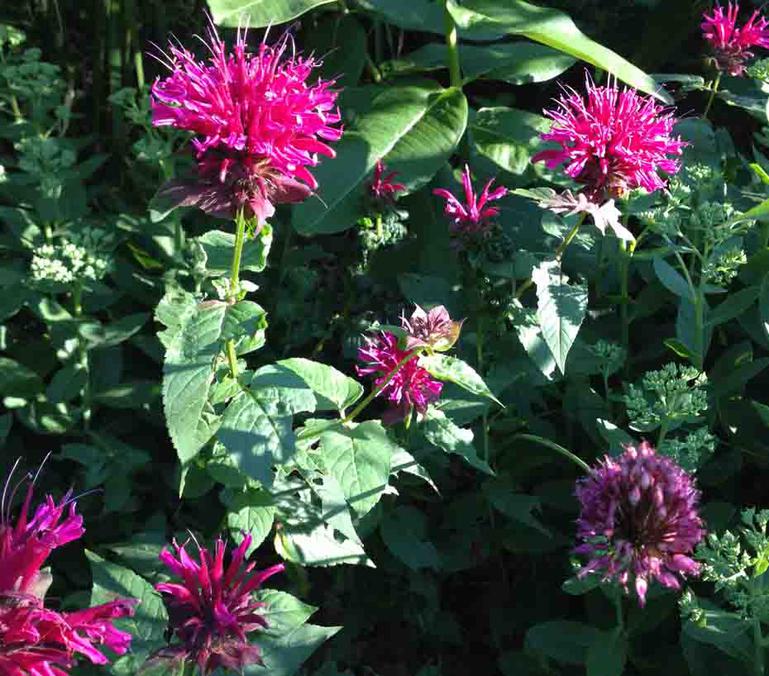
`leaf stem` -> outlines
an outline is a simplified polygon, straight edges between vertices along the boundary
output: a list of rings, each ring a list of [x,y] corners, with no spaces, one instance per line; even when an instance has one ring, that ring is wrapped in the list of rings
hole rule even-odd
[[[231,304],[236,301],[240,288],[240,283],[239,279],[243,248],[245,239],[246,221],[243,206],[237,210],[235,221],[236,231],[231,270],[229,291],[227,299]],[[226,341],[225,348],[231,374],[233,379],[237,379],[237,357],[234,338]]]
[[[621,329],[621,336],[622,346],[625,352],[625,372],[628,376],[630,363],[629,358],[630,353],[629,346],[629,327],[630,323],[629,318],[629,273],[630,263],[638,240],[633,241],[628,248],[626,240],[621,240],[620,244],[622,252],[622,256],[620,273],[621,297],[620,311]]]
[[[570,451],[556,443],[552,441],[536,435],[524,434],[517,434],[512,438],[530,441],[542,445],[563,455],[576,464],[583,470],[588,473],[592,470],[587,463]]]
[[[447,47],[447,56],[450,79],[450,85],[453,87],[462,88],[462,82],[460,62],[458,47],[457,27],[445,1],[444,2],[444,27],[445,39]]]
[[[348,423],[355,419],[383,390],[392,380],[398,372],[406,363],[419,356],[419,351],[409,352],[403,359],[401,359],[395,367],[382,381],[382,382],[371,391],[368,396],[363,399],[359,405],[343,418],[342,424]]]
[[[716,95],[719,89],[721,78],[721,73],[720,70],[712,84],[710,89],[710,93],[703,115],[704,118],[707,119],[710,109],[714,101]]]

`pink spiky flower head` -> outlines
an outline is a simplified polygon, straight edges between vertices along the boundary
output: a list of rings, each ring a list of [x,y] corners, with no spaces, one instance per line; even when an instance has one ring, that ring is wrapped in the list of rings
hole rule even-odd
[[[720,71],[724,71],[733,76],[740,76],[744,74],[747,61],[754,57],[753,47],[769,48],[769,21],[759,14],[758,10],[754,11],[742,27],[737,27],[737,20],[739,13],[739,3],[729,2],[726,9],[719,5],[715,6],[711,14],[704,13],[701,26],[704,38],[709,44],[713,52],[716,65]]]
[[[373,177],[369,187],[369,191],[372,198],[382,203],[390,203],[394,201],[397,194],[405,190],[405,185],[394,180],[399,173],[394,171],[387,173],[387,167],[380,159],[375,166]]]
[[[500,209],[495,206],[489,206],[489,203],[500,199],[508,193],[508,189],[502,186],[497,187],[492,190],[493,178],[486,183],[480,195],[476,195],[472,182],[469,166],[465,165],[462,174],[461,180],[464,192],[464,202],[447,189],[443,188],[434,189],[432,193],[446,200],[444,213],[450,220],[450,230],[452,235],[469,238],[487,235],[490,231],[491,222],[499,213]]]
[[[192,182],[173,182],[163,192],[180,205],[197,206],[214,215],[231,218],[239,208],[262,223],[271,216],[277,203],[302,201],[317,187],[317,182],[308,168],[318,164],[319,155],[334,157],[335,153],[328,144],[341,138],[340,114],[336,106],[337,92],[332,89],[333,82],[319,79],[313,83],[308,81],[318,61],[293,54],[293,45],[287,35],[274,45],[260,44],[257,52],[248,52],[245,32],[239,31],[234,49],[229,53],[212,24],[208,37],[209,58],[199,62],[188,49],[172,43],[164,56],[171,73],[167,78],[156,80],[152,87],[152,113],[154,126],[170,126],[195,133],[193,144],[198,160],[198,178]]]
[[[374,375],[374,387],[378,387],[390,378],[378,395],[386,397],[390,403],[390,407],[383,417],[386,423],[391,424],[408,418],[414,409],[421,414],[425,413],[429,405],[439,399],[442,389],[442,383],[434,379],[427,370],[420,366],[416,355],[404,362],[412,354],[413,350],[398,348],[398,338],[391,332],[382,332],[373,336],[366,336],[364,345],[358,349],[358,358],[364,365],[356,367],[358,375]],[[389,376],[401,365],[393,377]]]
[[[124,654],[130,646],[131,636],[115,627],[112,620],[132,615],[137,599],[117,599],[108,603],[72,612],[60,612],[44,607],[44,597],[51,580],[50,574],[41,568],[52,550],[81,537],[83,533],[82,517],[75,513],[76,503],[69,491],[58,504],[50,495],[30,514],[35,477],[26,476],[12,488],[13,475],[18,465],[18,460],[8,477],[0,502],[0,673],[12,676],[66,676],[66,670],[73,666],[78,655],[84,656],[94,664],[108,664],[108,657],[101,652],[101,646],[105,646],[117,654]],[[10,510],[15,492],[27,480],[29,484],[21,511],[15,523],[11,522]]]
[[[699,565],[690,557],[705,533],[702,521],[698,513],[699,492],[692,477],[670,458],[658,455],[650,444],[643,442],[637,447],[628,445],[622,455],[614,458],[607,456],[577,483],[576,493],[581,509],[577,524],[578,545],[574,551],[589,558],[580,571],[580,577],[593,572],[601,573],[604,579],[617,581],[626,590],[632,580],[641,607],[645,604],[647,586],[654,578],[667,588],[680,589],[680,577],[699,574]]]
[[[252,541],[251,536],[245,533],[241,542],[232,552],[228,562],[225,566],[226,545],[222,539],[216,539],[213,556],[206,548],[198,547],[198,562],[188,555],[183,544],[172,543],[175,554],[165,548],[160,556],[161,561],[181,582],[158,583],[155,588],[162,594],[169,612],[169,625],[179,643],[161,651],[159,657],[197,665],[204,676],[220,668],[241,673],[246,666],[261,663],[260,648],[250,642],[248,635],[268,625],[259,612],[263,604],[253,599],[253,594],[267,578],[284,570],[282,563],[261,571],[254,571],[255,563],[246,563],[246,555]]]
[[[675,174],[681,166],[676,157],[681,155],[685,143],[671,133],[677,120],[670,111],[660,106],[653,98],[640,95],[632,88],[619,89],[615,81],[606,86],[596,86],[588,76],[586,80],[586,93],[584,97],[572,88],[566,88],[555,109],[545,110],[544,114],[552,120],[551,129],[540,136],[542,140],[556,143],[560,148],[543,150],[532,158],[532,162],[543,161],[551,170],[565,163],[565,173],[578,182],[585,185],[584,191],[591,202],[600,205],[608,199],[622,196],[629,190],[640,188],[649,193],[665,188],[666,182],[660,173]]]

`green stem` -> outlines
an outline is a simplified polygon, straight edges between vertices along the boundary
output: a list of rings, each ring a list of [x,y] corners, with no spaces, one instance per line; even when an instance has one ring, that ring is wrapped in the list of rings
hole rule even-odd
[[[235,218],[236,230],[235,241],[231,269],[229,291],[227,301],[232,304],[236,302],[240,287],[240,283],[239,279],[243,248],[245,239],[246,219],[242,206],[238,211]],[[237,379],[237,357],[234,339],[230,339],[226,341],[225,348],[232,379]]]
[[[87,344],[84,338],[78,337],[78,357],[80,366],[86,374],[86,378],[82,393],[83,419],[84,430],[89,430],[92,417],[92,409],[90,371]],[[73,306],[73,315],[78,318],[82,316],[82,283],[77,283],[72,292]]]
[[[447,56],[450,79],[450,85],[453,87],[462,88],[462,83],[460,61],[458,47],[458,38],[456,25],[448,9],[446,1],[444,3],[444,27],[445,39],[448,53]]]
[[[625,370],[626,376],[629,375],[629,370],[630,362],[629,357],[630,353],[629,348],[629,304],[630,300],[629,293],[629,274],[630,262],[638,241],[632,241],[629,248],[626,241],[621,240],[620,244],[622,251],[621,269],[620,273],[621,297],[620,311],[621,327],[621,336],[622,346],[625,352]]]
[[[342,424],[348,423],[355,419],[392,380],[401,368],[409,361],[419,356],[419,352],[411,352],[404,357],[378,386],[370,392],[368,396],[362,400],[360,404],[342,419]]]
[[[377,213],[375,220],[377,238],[378,242],[382,243],[383,237],[383,218],[381,213]]]
[[[624,618],[623,607],[622,594],[619,589],[615,589],[614,599],[615,607],[615,612],[617,625],[617,629],[620,633],[624,631]]]
[[[544,438],[535,435],[525,434],[517,434],[512,438],[526,440],[539,444],[557,452],[566,457],[577,465],[586,472],[590,472],[591,470],[590,466],[580,458],[565,448],[554,442]]]
[[[554,257],[556,261],[560,262],[567,248],[576,236],[580,228],[584,222],[587,214],[584,211],[578,218],[575,224],[558,247],[556,250]],[[533,284],[533,280],[529,278],[519,287],[515,295],[515,299],[520,299],[523,295]]]
[[[721,72],[719,72],[712,84],[710,89],[710,93],[703,115],[703,117],[707,119],[708,114],[713,103],[719,88],[721,77]]]

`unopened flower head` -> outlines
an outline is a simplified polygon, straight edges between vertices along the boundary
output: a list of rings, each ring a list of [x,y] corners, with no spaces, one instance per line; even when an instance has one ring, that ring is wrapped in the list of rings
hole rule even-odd
[[[429,347],[436,351],[442,352],[451,349],[459,337],[463,321],[453,321],[445,307],[441,305],[426,311],[417,305],[410,318],[406,319],[404,315],[401,320],[403,329],[406,333],[406,349],[410,350],[420,347]]]
[[[328,143],[339,140],[342,133],[333,82],[318,79],[315,83],[307,82],[318,63],[311,57],[301,57],[294,54],[292,41],[286,36],[273,45],[261,43],[256,52],[248,52],[245,31],[239,31],[234,49],[230,52],[212,26],[206,43],[211,54],[206,61],[198,61],[191,52],[180,45],[171,43],[164,57],[171,73],[167,78],[156,80],[152,87],[153,125],[166,125],[195,133],[193,144],[198,160],[198,179],[192,183],[171,185],[169,191],[183,194],[182,204],[197,206],[212,214],[230,218],[241,208],[261,223],[271,216],[277,203],[303,201],[318,184],[308,168],[319,164],[318,155],[335,156]]]
[[[376,164],[372,180],[369,186],[369,191],[372,197],[382,203],[390,203],[396,200],[396,194],[405,190],[405,185],[395,181],[398,173],[394,171],[387,173],[387,167],[380,159]]]
[[[464,192],[464,201],[457,197],[447,189],[443,188],[434,189],[432,193],[445,199],[446,203],[444,213],[451,220],[450,230],[453,235],[465,238],[472,238],[480,236],[486,236],[490,231],[492,221],[499,213],[500,209],[495,206],[490,206],[489,203],[500,199],[508,193],[508,189],[501,186],[491,189],[495,179],[488,180],[480,194],[476,194],[472,182],[469,166],[465,164],[461,180]]]
[[[747,62],[754,57],[753,47],[769,48],[769,22],[756,9],[741,27],[736,26],[739,13],[739,3],[729,2],[725,10],[720,4],[714,7],[711,14],[704,13],[701,26],[704,38],[710,45],[718,69],[735,77],[745,74]]]
[[[173,543],[173,552],[165,548],[160,556],[161,561],[181,581],[157,584],[156,588],[163,596],[169,612],[170,627],[178,642],[161,651],[157,657],[196,665],[204,676],[220,669],[242,672],[249,665],[261,663],[260,649],[249,641],[249,634],[268,625],[259,612],[263,604],[255,600],[253,594],[266,579],[284,569],[282,563],[259,572],[255,570],[255,563],[246,563],[246,555],[252,541],[251,535],[244,535],[240,544],[230,553],[229,562],[225,564],[227,548],[223,540],[216,539],[213,555],[208,549],[198,547],[198,561],[188,555],[183,544]]]
[[[649,97],[639,95],[634,89],[627,88],[620,90],[615,81],[606,86],[597,86],[588,77],[585,96],[568,87],[557,102],[557,108],[543,111],[552,121],[551,129],[540,136],[542,140],[554,143],[561,147],[541,151],[532,158],[533,162],[543,161],[550,170],[564,164],[566,174],[585,186],[584,191],[590,200],[600,205],[608,199],[621,196],[630,190],[640,188],[650,193],[665,187],[666,181],[659,173],[674,174],[680,169],[680,163],[676,158],[681,155],[685,143],[671,133],[677,120],[671,111],[662,107]]]
[[[80,538],[84,532],[82,517],[77,514],[74,497],[68,492],[58,503],[50,495],[31,512],[34,478],[27,476],[14,484],[13,477],[18,465],[17,461],[7,480],[0,499],[0,673],[15,676],[65,676],[80,654],[94,664],[108,664],[108,657],[101,652],[102,645],[117,654],[124,654],[130,646],[131,635],[114,627],[113,620],[132,615],[137,601],[133,599],[116,599],[108,603],[72,612],[59,612],[45,607],[44,598],[51,581],[50,574],[42,567],[52,550]],[[11,505],[16,492],[27,481],[28,485],[22,508],[14,524],[11,520]]]
[[[637,446],[627,446],[623,454],[614,458],[607,456],[591,470],[590,474],[578,482],[576,492],[581,507],[577,525],[578,545],[574,551],[587,557],[587,562],[580,570],[581,577],[593,572],[602,574],[604,579],[617,581],[625,590],[632,581],[640,604],[644,606],[649,583],[655,579],[668,588],[679,589],[681,577],[699,574],[699,565],[692,559],[692,553],[705,534],[698,512],[699,492],[692,477],[671,459],[657,454],[646,441]]]
[[[443,383],[434,379],[427,370],[420,366],[416,355],[412,356],[413,350],[398,348],[398,338],[391,332],[382,332],[374,336],[366,337],[365,343],[358,351],[358,358],[364,365],[357,367],[358,375],[374,375],[374,386],[378,387],[386,382],[379,395],[387,398],[391,406],[384,416],[385,422],[392,423],[405,419],[415,410],[419,413],[424,413],[429,405],[439,399]]]

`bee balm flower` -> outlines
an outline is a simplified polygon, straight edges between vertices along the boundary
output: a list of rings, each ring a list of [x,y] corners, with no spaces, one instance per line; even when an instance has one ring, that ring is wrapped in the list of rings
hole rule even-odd
[[[690,556],[704,535],[703,523],[698,514],[699,493],[691,476],[669,458],[657,455],[654,448],[644,441],[637,447],[627,446],[623,454],[616,458],[606,457],[588,475],[577,483],[576,494],[582,507],[577,523],[577,537],[580,543],[574,552],[588,556],[588,561],[579,574],[602,573],[605,580],[615,580],[627,590],[628,584],[633,581],[640,605],[644,605],[649,582],[655,579],[668,588],[680,589],[680,577],[699,574],[699,565]]]
[[[554,143],[561,147],[541,151],[532,158],[533,162],[543,161],[550,170],[564,164],[566,174],[585,186],[584,191],[591,202],[601,206],[607,199],[618,197],[633,189],[641,188],[650,193],[665,187],[666,183],[660,172],[675,174],[681,166],[676,157],[681,155],[685,143],[671,134],[676,121],[671,111],[664,109],[651,98],[639,95],[635,90],[628,88],[621,90],[613,83],[607,86],[597,86],[588,78],[585,97],[568,87],[554,110],[545,110],[544,114],[553,121],[550,130],[541,135],[542,140]]]
[[[246,666],[261,663],[260,649],[249,641],[248,635],[268,624],[258,612],[263,604],[253,599],[253,593],[267,578],[285,569],[282,564],[260,571],[254,571],[255,564],[246,562],[246,553],[252,541],[251,535],[245,535],[240,545],[232,552],[229,562],[225,565],[226,545],[221,539],[216,540],[213,556],[207,549],[198,548],[198,562],[188,555],[184,546],[173,542],[174,553],[165,548],[160,556],[161,560],[180,581],[157,584],[156,588],[163,596],[169,611],[170,627],[179,642],[162,651],[158,656],[197,665],[204,676],[221,668],[241,673]]]
[[[394,201],[397,193],[405,190],[405,185],[394,180],[399,173],[394,171],[386,173],[387,169],[385,164],[380,160],[376,163],[373,177],[369,187],[370,196],[379,202],[386,203]]]
[[[701,26],[704,38],[709,44],[713,51],[717,67],[733,76],[740,76],[746,71],[745,63],[755,55],[750,50],[754,47],[769,48],[769,22],[756,9],[742,27],[737,27],[737,19],[739,12],[739,3],[729,2],[725,11],[720,5],[714,8],[711,15],[704,14]]]
[[[239,33],[233,52],[229,52],[215,30],[211,27],[208,44],[210,55],[205,62],[196,60],[191,52],[179,45],[170,44],[167,59],[171,74],[164,79],[157,79],[151,88],[153,125],[173,127],[195,133],[192,143],[198,158],[198,178],[191,182],[172,182],[162,192],[179,205],[197,206],[214,215],[231,218],[239,208],[262,223],[271,216],[277,203],[302,201],[318,185],[308,168],[317,165],[319,155],[335,156],[328,143],[341,138],[340,115],[335,105],[337,94],[329,81],[307,82],[318,62],[313,59],[288,54],[288,37],[272,46],[262,43],[256,52],[247,51],[244,33]]]

